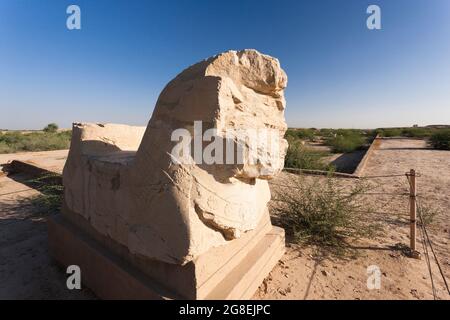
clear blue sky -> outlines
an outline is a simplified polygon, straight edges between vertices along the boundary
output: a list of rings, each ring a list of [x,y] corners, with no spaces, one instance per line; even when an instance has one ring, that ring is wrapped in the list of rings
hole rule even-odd
[[[55,121],[63,128],[75,121],[110,122],[145,125],[151,116],[157,96],[167,82],[184,68],[204,58],[229,49],[253,48],[279,58],[289,77],[286,117],[289,126],[308,127],[372,127],[443,123],[450,124],[450,0],[397,0],[383,1],[347,0],[273,1],[251,0],[234,1],[192,0],[177,1],[101,0],[0,0],[0,128],[17,129],[36,129]],[[382,11],[382,30],[369,31],[366,27],[366,10],[369,4],[378,4]],[[66,7],[75,3],[81,7],[82,30],[69,31],[66,27]]]

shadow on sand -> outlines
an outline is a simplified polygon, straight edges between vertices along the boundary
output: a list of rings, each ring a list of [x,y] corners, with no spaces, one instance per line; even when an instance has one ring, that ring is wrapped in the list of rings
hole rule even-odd
[[[345,153],[339,156],[338,158],[331,162],[331,164],[335,166],[337,172],[348,173],[353,173],[363,158],[366,152],[366,150],[359,150],[353,152]]]

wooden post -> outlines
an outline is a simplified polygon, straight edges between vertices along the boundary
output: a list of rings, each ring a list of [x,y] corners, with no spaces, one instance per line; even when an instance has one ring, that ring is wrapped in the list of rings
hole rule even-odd
[[[417,198],[416,173],[414,169],[411,169],[408,175],[409,182],[410,188],[410,199],[409,203],[410,209],[410,244],[411,256],[415,258],[420,258],[420,254],[416,249],[416,228],[417,206]]]

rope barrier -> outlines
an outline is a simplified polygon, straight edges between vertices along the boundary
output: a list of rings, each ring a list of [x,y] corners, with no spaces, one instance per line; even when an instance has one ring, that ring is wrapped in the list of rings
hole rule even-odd
[[[418,209],[419,215],[421,222],[421,226],[423,229],[426,238],[430,247],[431,251],[432,252],[437,265],[440,273],[443,280],[448,293],[450,296],[450,289],[448,284],[446,278],[434,249],[427,230],[425,222],[423,221],[422,210],[422,206],[420,202],[418,200]]]
[[[446,280],[445,274],[444,274],[442,269],[438,258],[433,247],[433,245],[429,236],[423,216],[423,207],[420,198],[415,197],[417,198],[417,209],[419,216],[420,222],[420,226],[422,237],[422,244],[424,249],[424,253],[426,258],[427,266],[429,270],[432,287],[434,299],[436,300],[437,296],[436,293],[436,289],[434,284],[429,255],[428,246],[429,246],[437,265],[441,276],[443,280],[448,293],[450,296],[450,289]],[[411,183],[408,173],[406,177],[410,187]]]
[[[420,227],[422,239],[422,245],[428,270],[429,272],[432,289],[433,297],[435,301],[437,297],[436,293],[436,289],[434,283],[430,260],[427,246],[427,242],[426,244],[423,228],[423,223],[421,223],[421,227]],[[422,220],[421,215],[419,213],[419,216],[422,222]]]
[[[421,195],[416,195],[417,199],[417,210],[420,221],[421,240],[426,263],[430,277],[433,296],[436,301],[437,297],[437,291],[433,274],[430,255],[432,254],[433,256],[448,293],[450,296],[450,290],[449,286],[430,238],[426,226],[423,216],[423,208],[421,203],[419,200],[424,197]],[[381,195],[391,196],[389,200],[381,206],[383,208],[389,205],[396,196],[410,196],[410,194],[405,192],[367,192],[359,194],[362,196]],[[412,187],[409,172],[408,173],[387,175],[370,176],[360,177],[362,179],[375,179],[382,178],[405,177],[407,181],[406,186]],[[270,182],[271,185],[292,189],[303,190],[302,188],[291,185],[283,184],[274,182]],[[360,211],[361,213],[388,214],[396,214],[391,212]],[[420,178],[420,174],[416,173],[415,176]],[[378,187],[385,185],[381,183]],[[346,195],[347,193],[341,193],[341,195]],[[398,213],[397,212],[397,216],[403,215]]]
[[[367,179],[384,178],[399,177],[403,177],[406,175],[404,174],[394,174],[390,175],[386,175],[372,176],[362,176],[359,178],[363,179]]]
[[[409,196],[409,194],[407,193],[398,193],[380,192],[370,192],[366,193],[361,193],[361,195],[385,195],[404,196]],[[302,188],[293,186],[292,185],[288,185],[272,182],[269,183],[272,185],[273,185],[291,189],[302,190],[303,190]],[[341,195],[350,195],[353,193],[341,193]]]

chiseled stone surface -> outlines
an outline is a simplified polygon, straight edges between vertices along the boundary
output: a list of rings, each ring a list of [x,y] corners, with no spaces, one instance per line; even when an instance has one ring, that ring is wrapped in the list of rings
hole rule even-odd
[[[277,59],[261,54],[255,50],[227,51],[200,62],[186,69],[170,82],[161,93],[147,128],[110,124],[74,124],[71,147],[63,174],[66,204],[70,210],[83,216],[99,232],[128,247],[131,253],[173,264],[185,264],[214,247],[221,246],[255,228],[264,216],[268,215],[267,204],[270,199],[270,192],[267,180],[281,171],[287,144],[283,137],[287,128],[284,117],[285,100],[283,91],[287,84],[287,78]],[[257,156],[263,156],[270,161],[255,164],[245,159],[242,164],[211,164],[177,163],[170,154],[176,143],[170,139],[174,130],[183,128],[193,133],[194,121],[202,121],[203,129],[216,128],[220,137],[231,130],[271,128],[279,134],[281,146],[277,152],[263,145],[257,148]],[[231,141],[238,141],[240,133],[235,133]]]

